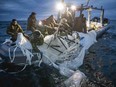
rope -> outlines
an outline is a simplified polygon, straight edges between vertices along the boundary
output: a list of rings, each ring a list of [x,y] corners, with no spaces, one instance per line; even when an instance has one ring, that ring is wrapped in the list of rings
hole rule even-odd
[[[28,63],[28,59],[27,57],[26,62],[23,68],[20,70],[16,72],[9,72],[9,74],[16,74],[21,72],[25,70],[28,64],[26,63]],[[15,58],[15,54],[16,50],[18,47],[17,45],[13,52],[14,55],[12,60],[10,61],[13,62]],[[23,47],[20,47],[21,51],[23,50],[23,52],[27,52],[25,51],[21,48]],[[11,59],[10,50],[9,52],[10,57]],[[25,56],[25,55],[24,54],[24,56]],[[31,55],[31,57],[32,57],[32,56]]]
[[[10,39],[12,38],[8,39],[6,39],[5,42],[1,43],[4,44],[6,44],[8,41],[11,45],[12,41]]]
[[[9,57],[11,61],[11,58],[10,47],[8,51],[9,51]]]
[[[11,63],[13,62],[16,56],[15,54],[16,50],[18,47],[17,45],[13,51],[13,59],[11,56],[11,50],[10,49],[12,48],[9,48],[9,56]],[[19,73],[25,70],[25,69],[27,65],[26,63],[25,65],[20,71],[14,72],[9,72],[9,74],[14,74]]]
[[[13,50],[13,57],[11,57],[11,49],[12,47],[11,47],[8,50],[9,51],[9,58],[10,58],[10,61],[12,63],[15,59],[16,58],[15,52],[16,52],[17,48],[19,47],[23,53],[23,55],[27,57],[27,60],[29,60],[30,63],[30,59],[28,58],[29,57],[29,55],[26,55],[27,54],[27,51],[28,51],[28,53],[30,53],[29,51],[21,47],[21,46],[15,45],[16,47],[14,48],[14,50]],[[33,55],[30,55],[30,58],[32,58],[33,57]],[[41,56],[42,57],[42,55]],[[14,46],[13,46],[14,47]]]
[[[12,47],[9,48],[9,56],[11,63],[13,62],[16,57],[15,53],[17,48],[20,47],[16,45],[15,49],[13,51],[13,59],[11,56],[11,49]],[[25,65],[20,71],[14,72],[9,72],[10,74],[14,74],[24,71],[22,70],[26,70],[25,69],[28,64],[25,63]],[[24,52],[23,48],[22,50],[20,46],[21,52],[23,49],[23,53]],[[25,56],[25,55],[24,54],[24,56]],[[26,61],[27,63],[27,60]]]
[[[26,46],[22,46],[20,42],[18,44],[17,42],[15,46],[8,47],[10,48],[8,49],[10,61],[11,63],[14,62],[15,58],[16,58],[16,54],[15,54],[18,47],[20,48],[24,56],[28,57],[27,58],[24,66],[20,71],[16,72],[9,72],[12,74],[18,73],[24,70],[28,64],[31,65],[31,60],[33,56],[33,55],[29,50],[24,47]],[[11,55],[11,49],[14,48],[13,53],[13,55]],[[7,41],[4,43],[5,44]],[[41,56],[42,58],[42,55]]]
[[[16,50],[18,47],[17,45],[13,51],[13,59],[11,56],[11,52],[10,48],[11,50],[11,46],[8,51],[9,51],[9,56],[11,64],[13,62],[15,58],[15,54]],[[14,47],[14,46],[13,45],[13,47]]]
[[[17,46],[16,46],[13,52],[13,57],[11,61],[11,64],[13,62],[16,56],[15,55],[16,49],[19,47]]]
[[[10,74],[16,74],[21,72],[25,70],[27,66],[27,64],[25,64],[23,68],[20,70],[16,72],[7,72]],[[5,69],[4,71],[6,72]]]
[[[39,68],[42,62],[43,54],[41,51],[38,53],[37,52],[37,56],[39,61],[39,66],[38,64]],[[40,58],[39,60],[39,55],[38,54],[40,53]]]

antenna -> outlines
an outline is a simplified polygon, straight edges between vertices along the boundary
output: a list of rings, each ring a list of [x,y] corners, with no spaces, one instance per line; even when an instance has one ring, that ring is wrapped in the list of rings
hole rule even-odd
[[[86,0],[87,2],[86,7],[87,5],[88,7],[90,0]]]

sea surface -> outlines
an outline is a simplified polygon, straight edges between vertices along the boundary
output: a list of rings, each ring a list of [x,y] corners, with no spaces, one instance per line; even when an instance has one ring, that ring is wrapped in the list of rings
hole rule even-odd
[[[116,21],[110,21],[110,25],[113,26],[100,38],[99,38],[97,43],[96,43],[90,48],[88,56],[87,54],[84,61],[85,62],[85,66],[84,63],[82,67],[86,68],[87,62],[88,60],[92,60],[88,62],[90,63],[90,65],[95,72],[99,71],[103,73],[103,75],[113,82],[113,83],[115,86],[113,87],[116,87]],[[3,82],[2,85],[4,87],[56,87],[55,84],[58,87],[60,87],[58,84],[62,85],[59,83],[62,82],[65,77],[60,76],[57,72],[57,71],[53,69],[48,67],[49,69],[43,65],[43,68],[45,69],[38,69],[37,67],[31,68],[34,66],[30,67],[27,67],[26,71],[22,73],[14,75],[10,75],[7,73],[0,73],[0,81],[2,81]],[[6,38],[9,38],[9,35],[6,34],[6,31],[7,27],[10,23],[10,21],[0,21],[0,44],[3,43]],[[26,21],[19,21],[18,23],[21,25],[23,30],[25,31],[26,29],[27,24]],[[84,71],[88,77],[91,76],[87,71],[82,69],[83,73]],[[3,81],[8,81],[8,85],[4,85],[3,83],[6,83]],[[12,85],[15,83],[17,85]],[[1,87],[1,83],[0,82],[0,87]],[[102,86],[100,87],[104,87],[106,86]],[[0,67],[1,69],[1,64]],[[26,82],[28,83],[23,83]],[[37,85],[40,84],[39,86]],[[62,87],[64,86],[60,86]],[[55,74],[56,73],[58,74]],[[39,78],[41,79],[38,79]]]
[[[110,21],[110,24],[111,28],[104,33],[100,38],[98,38],[96,43],[92,45],[89,49],[89,53],[85,56],[84,62],[85,63],[81,66],[85,68],[83,71],[90,79],[94,79],[92,78],[97,79],[95,80],[99,82],[99,84],[103,84],[106,86],[101,85],[103,86],[100,86],[100,87],[104,86],[102,87],[110,87],[107,83],[111,81],[112,81],[112,82],[114,86],[115,87],[116,87],[116,21]],[[107,79],[106,84],[104,81]],[[96,74],[97,76],[94,75]]]

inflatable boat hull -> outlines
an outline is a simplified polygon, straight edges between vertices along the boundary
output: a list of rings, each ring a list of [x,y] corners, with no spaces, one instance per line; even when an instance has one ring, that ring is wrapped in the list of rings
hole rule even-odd
[[[15,63],[15,64],[25,64],[26,63],[26,59],[27,59],[26,56],[23,55],[23,53],[22,53],[21,49],[19,48],[16,49],[16,51],[14,52],[15,46],[13,47],[8,45],[9,45],[3,44],[0,46],[0,55],[2,59],[7,62],[11,62],[10,60],[12,60],[13,59],[13,57],[15,57],[13,63]],[[108,25],[98,30],[96,30],[96,33],[97,33],[97,38],[99,38],[103,33],[109,29],[109,26]],[[32,58],[32,63],[37,62],[39,61],[37,55],[35,54],[35,56]],[[10,49],[10,52],[9,52]],[[9,53],[11,53],[9,54]],[[14,56],[14,55],[16,55]],[[11,56],[9,57],[9,56]],[[10,58],[10,57],[12,57]],[[15,54],[14,54],[15,53]]]
[[[14,59],[13,63],[14,63],[18,64],[23,63],[21,64],[26,63],[26,58],[27,60],[26,56],[24,56],[20,48],[17,48],[15,52],[14,53],[15,46],[11,47],[13,46],[9,46],[5,44],[2,44],[0,47],[0,55],[2,59],[6,62],[11,62],[11,59],[12,61],[14,57]],[[37,59],[38,61],[38,58],[34,56],[32,59],[32,62],[36,61]]]

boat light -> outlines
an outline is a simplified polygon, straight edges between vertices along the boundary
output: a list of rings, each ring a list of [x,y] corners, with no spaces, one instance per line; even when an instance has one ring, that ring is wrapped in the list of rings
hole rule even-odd
[[[61,11],[65,8],[64,7],[63,3],[58,3],[56,7],[57,10]]]
[[[39,21],[39,25],[41,26],[42,25],[42,21]]]
[[[76,10],[76,6],[72,5],[71,8],[71,10]]]

